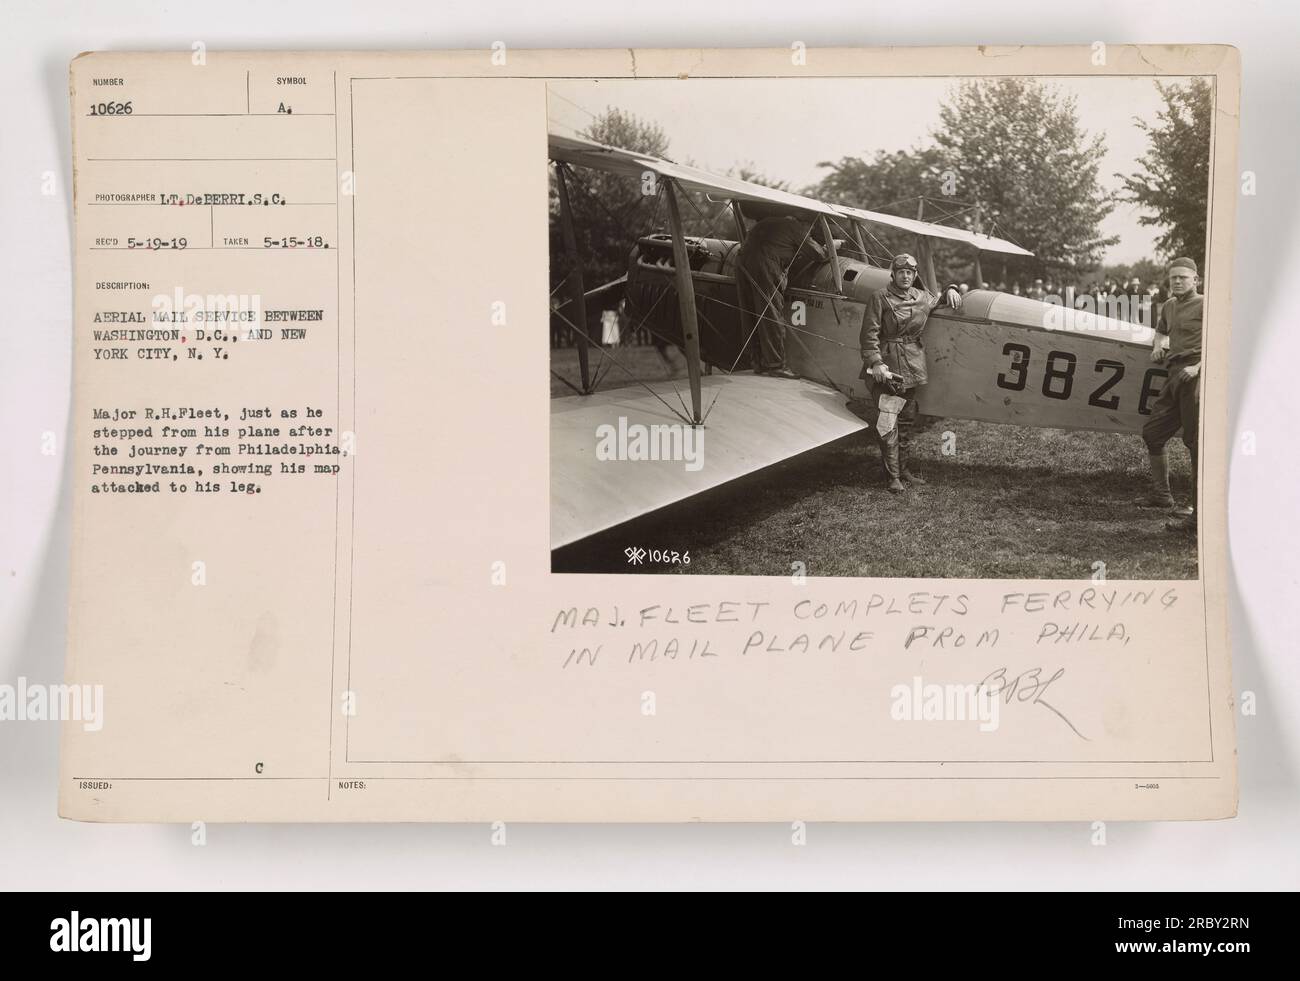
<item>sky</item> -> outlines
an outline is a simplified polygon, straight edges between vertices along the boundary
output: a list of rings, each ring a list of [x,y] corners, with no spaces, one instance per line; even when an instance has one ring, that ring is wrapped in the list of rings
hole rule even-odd
[[[827,172],[816,164],[848,155],[871,156],[878,150],[890,152],[931,144],[930,133],[939,126],[939,106],[955,85],[952,79],[911,78],[817,79],[696,79],[685,80],[566,80],[551,83],[547,110],[552,130],[571,136],[611,105],[659,124],[670,139],[670,157],[717,173],[746,162],[770,178],[789,181],[795,191],[817,181]],[[1086,134],[1107,133],[1099,180],[1106,189],[1119,189],[1115,172],[1134,173],[1149,140],[1133,121],[1135,116],[1154,123],[1162,103],[1152,78],[1108,76],[1047,78],[1064,94],[1076,95],[1079,120]],[[1140,226],[1137,207],[1121,203],[1102,223],[1102,235],[1120,235],[1120,241],[1105,252],[1106,263],[1127,263],[1154,256],[1158,228]],[[861,202],[868,210],[889,202]]]

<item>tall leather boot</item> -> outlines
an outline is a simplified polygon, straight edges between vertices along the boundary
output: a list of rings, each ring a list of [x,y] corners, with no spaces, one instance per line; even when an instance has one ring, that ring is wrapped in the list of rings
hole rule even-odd
[[[1168,463],[1166,452],[1162,451],[1158,453],[1149,453],[1150,475],[1150,486],[1146,495],[1141,499],[1140,503],[1148,507],[1171,509],[1176,505],[1170,489]]]
[[[909,426],[905,429],[900,430],[898,444],[899,468],[901,480],[908,484],[924,485],[928,482],[924,477],[911,471],[909,463],[911,435]],[[900,415],[900,427],[904,423]]]
[[[1176,509],[1172,518],[1166,522],[1165,528],[1170,531],[1179,532],[1196,532],[1198,523],[1197,512],[1197,486],[1198,482],[1197,463],[1197,447],[1189,444],[1188,448],[1191,462],[1192,482],[1192,503],[1190,508],[1184,509]]]
[[[900,461],[899,438],[897,426],[889,432],[880,438],[882,468],[888,489],[892,493],[900,493],[906,489],[900,478],[902,474]]]

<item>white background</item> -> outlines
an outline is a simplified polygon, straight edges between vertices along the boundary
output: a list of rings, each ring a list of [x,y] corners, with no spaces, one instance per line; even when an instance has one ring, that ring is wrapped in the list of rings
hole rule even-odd
[[[1094,846],[1088,824],[812,825],[804,847],[792,846],[790,825],[510,826],[506,847],[492,847],[488,826],[209,826],[206,847],[191,846],[189,826],[102,826],[61,821],[56,815],[57,725],[0,721],[0,887],[41,889],[410,888],[619,888],[1294,889],[1300,882],[1296,753],[1300,740],[1300,613],[1294,405],[1300,356],[1293,294],[1300,288],[1300,161],[1299,6],[1281,2],[1092,2],[1061,7],[993,2],[774,2],[716,5],[666,0],[624,5],[587,0],[549,7],[537,3],[301,2],[61,3],[9,0],[0,35],[0,231],[0,683],[60,681],[65,648],[71,473],[63,452],[69,436],[72,287],[68,62],[84,50],[187,50],[199,39],[211,50],[486,49],[497,39],[512,47],[599,47],[824,46],[1202,42],[1235,44],[1244,63],[1240,166],[1257,174],[1257,195],[1240,197],[1234,282],[1230,430],[1237,438],[1229,479],[1234,685],[1256,695],[1258,715],[1237,718],[1242,799],[1238,818],[1222,822],[1111,823],[1105,847]],[[41,455],[45,432],[56,433],[57,454]],[[57,194],[41,194],[46,171],[56,175]],[[1253,434],[1255,454],[1244,453],[1246,434]]]

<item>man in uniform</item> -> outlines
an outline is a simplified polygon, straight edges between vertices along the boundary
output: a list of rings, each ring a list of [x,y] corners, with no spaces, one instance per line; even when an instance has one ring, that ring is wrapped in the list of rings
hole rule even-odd
[[[860,350],[864,366],[859,377],[865,381],[874,429],[880,443],[882,466],[889,491],[897,494],[905,489],[903,481],[924,485],[925,479],[907,469],[907,453],[911,429],[916,413],[915,390],[927,381],[926,362],[921,337],[930,312],[937,306],[946,305],[959,310],[962,304],[961,294],[955,285],[948,285],[939,296],[917,287],[918,264],[915,258],[905,253],[894,257],[890,267],[891,283],[867,296],[860,338]]]
[[[1165,445],[1179,430],[1190,455],[1193,478],[1193,507],[1167,521],[1166,528],[1172,531],[1194,531],[1196,527],[1195,511],[1200,393],[1199,374],[1201,357],[1203,296],[1196,291],[1197,268],[1193,258],[1181,257],[1174,260],[1169,269],[1170,298],[1160,305],[1151,354],[1152,362],[1164,362],[1169,373],[1141,433],[1148,450],[1151,473],[1151,488],[1143,502],[1150,506],[1175,509],[1175,502],[1170,490]]]
[[[785,296],[790,268],[800,254],[825,260],[827,253],[811,238],[811,223],[792,216],[761,219],[750,228],[739,250],[737,279],[741,304],[755,320],[759,343],[757,373],[787,378],[798,377],[787,367],[785,356],[786,304]]]

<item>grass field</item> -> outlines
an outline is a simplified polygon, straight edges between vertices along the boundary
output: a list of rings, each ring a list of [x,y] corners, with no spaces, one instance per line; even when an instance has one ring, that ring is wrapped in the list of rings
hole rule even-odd
[[[956,420],[936,420],[914,436],[912,460],[930,483],[894,497],[880,480],[879,453],[863,431],[553,553],[554,571],[740,575],[791,575],[793,562],[804,562],[808,576],[1023,578],[1091,579],[1094,561],[1105,562],[1107,579],[1177,579],[1197,576],[1196,537],[1164,530],[1165,513],[1138,508],[1132,501],[1146,488],[1146,450],[1138,436],[1012,427]],[[630,566],[622,549],[632,546],[690,552],[690,566]],[[1191,501],[1190,470],[1186,449],[1175,439],[1169,446],[1174,494],[1183,504]],[[955,455],[941,455],[942,433],[955,433]],[[641,350],[662,370],[654,349]]]

